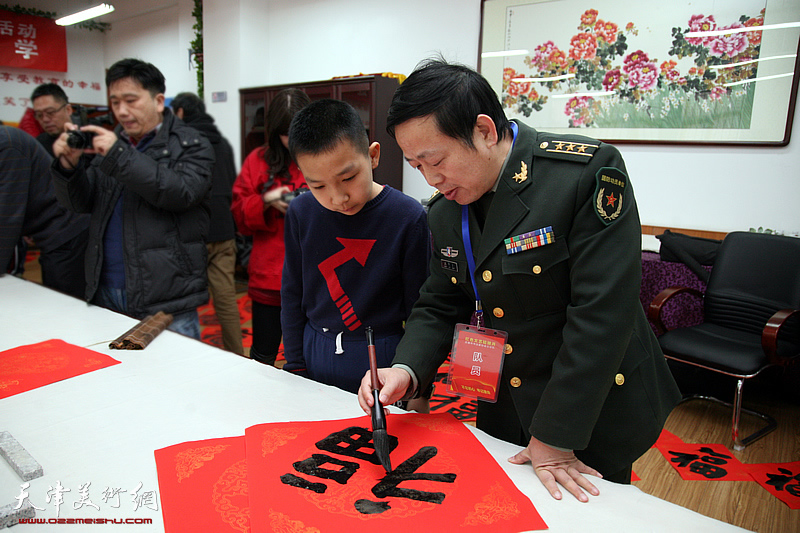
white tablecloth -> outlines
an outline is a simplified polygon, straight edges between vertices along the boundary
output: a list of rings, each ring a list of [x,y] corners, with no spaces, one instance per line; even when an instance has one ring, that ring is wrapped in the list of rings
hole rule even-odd
[[[122,363],[0,400],[0,431],[9,431],[44,468],[44,476],[31,481],[27,490],[31,503],[45,510],[37,511],[37,518],[55,518],[54,500],[46,504],[48,491],[59,483],[72,492],[65,493],[59,517],[152,519],[152,525],[133,525],[126,529],[137,532],[164,530],[159,499],[157,512],[152,504],[134,509],[133,493],[140,485],[138,495],[159,490],[153,450],[187,441],[243,435],[246,427],[266,422],[341,419],[363,416],[352,394],[286,373],[168,331],[161,334],[143,351],[110,350],[107,344],[134,325],[136,321],[7,275],[0,278],[0,351],[55,338],[109,355]],[[531,499],[551,531],[644,532],[702,531],[706,533],[742,530],[643,493],[633,485],[626,486],[595,480],[601,494],[583,505],[566,492],[562,502],[552,499],[527,465],[519,466],[506,462],[520,448],[471,429],[523,493]],[[0,506],[17,503],[23,481],[0,459]],[[89,482],[88,497],[100,510],[88,507],[72,509],[79,498],[79,488]],[[122,488],[120,503],[103,497],[105,488]],[[54,531],[54,525],[19,525],[20,531]],[[97,530],[98,525],[75,525],[63,531]]]

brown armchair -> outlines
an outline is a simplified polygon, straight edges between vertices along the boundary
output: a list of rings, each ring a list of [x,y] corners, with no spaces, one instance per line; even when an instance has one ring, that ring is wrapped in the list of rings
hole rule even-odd
[[[649,306],[648,317],[655,326],[663,352],[667,358],[736,378],[733,405],[708,396],[692,396],[683,400],[700,398],[720,402],[733,408],[732,435],[735,449],[739,450],[774,430],[778,423],[770,416],[742,408],[742,392],[744,381],[775,365],[788,365],[800,359],[800,249],[800,238],[745,232],[732,232],[725,238],[719,250],[705,293],[684,287],[671,287],[658,294]],[[688,293],[703,298],[704,320],[702,324],[668,331],[664,326],[660,316],[663,304],[679,293]],[[742,411],[766,420],[766,425],[751,435],[741,438],[739,434],[739,421]]]

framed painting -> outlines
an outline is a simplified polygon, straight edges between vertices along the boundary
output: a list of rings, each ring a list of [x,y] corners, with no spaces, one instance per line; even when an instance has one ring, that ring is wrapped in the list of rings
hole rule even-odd
[[[499,95],[507,115],[542,130],[558,133],[580,133],[615,143],[785,145],[789,142],[798,86],[800,38],[800,3],[795,0],[677,0],[673,2],[604,0],[484,0],[483,9],[480,70]]]

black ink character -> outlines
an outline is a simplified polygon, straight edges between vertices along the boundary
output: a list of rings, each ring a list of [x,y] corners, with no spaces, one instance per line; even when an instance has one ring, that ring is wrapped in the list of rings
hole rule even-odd
[[[399,465],[396,469],[389,473],[376,485],[372,488],[372,492],[377,498],[396,497],[406,498],[414,500],[441,504],[445,497],[445,493],[421,491],[399,487],[399,484],[406,481],[425,480],[449,483],[453,483],[457,475],[452,473],[440,474],[415,473],[418,468],[437,455],[438,451],[435,447],[428,446],[422,448],[411,457]]]
[[[775,474],[767,473],[769,480],[765,483],[768,485],[774,486],[777,491],[786,490],[786,492],[794,496],[800,497],[800,484],[796,483],[789,484],[793,481],[800,481],[800,473],[794,475],[793,472],[787,469],[778,467],[780,474]]]
[[[318,449],[336,454],[363,460],[370,462],[376,465],[381,464],[375,453],[372,441],[372,432],[362,427],[354,426],[334,433],[315,443]],[[398,444],[398,438],[389,434],[389,439],[390,451],[394,450]],[[360,451],[367,448],[368,452]]]

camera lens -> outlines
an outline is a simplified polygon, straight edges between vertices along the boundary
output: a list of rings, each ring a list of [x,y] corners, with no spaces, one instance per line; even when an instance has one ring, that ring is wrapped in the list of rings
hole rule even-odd
[[[92,139],[94,134],[90,132],[76,131],[69,131],[67,138],[67,144],[70,148],[77,149],[84,149],[90,147],[92,143]]]

